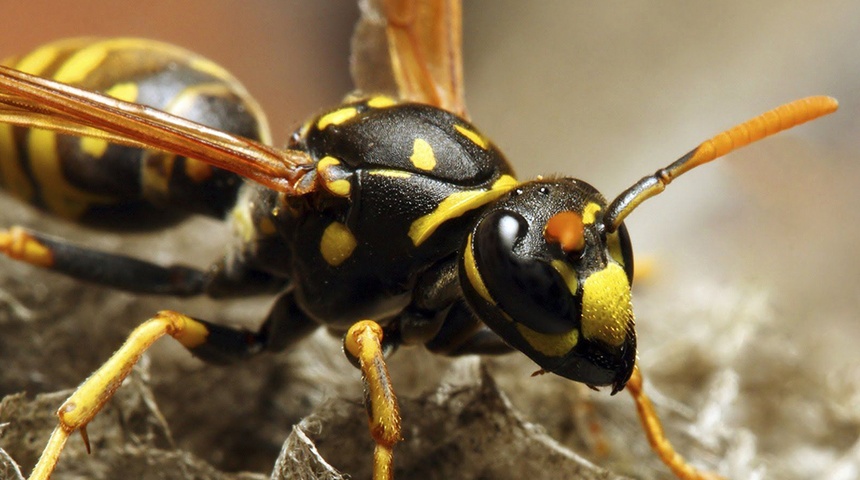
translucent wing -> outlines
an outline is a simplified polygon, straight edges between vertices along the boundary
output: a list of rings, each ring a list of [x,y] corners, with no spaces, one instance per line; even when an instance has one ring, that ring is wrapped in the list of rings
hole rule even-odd
[[[302,177],[313,168],[310,156],[300,151],[277,149],[248,139],[233,135],[142,105],[126,102],[0,66],[0,122],[22,126],[46,129],[62,133],[98,137],[113,143],[159,150],[200,160],[219,168],[231,171],[275,190],[294,194],[305,192],[296,190]]]
[[[466,117],[464,100],[462,68],[462,18],[460,0],[365,0],[360,3],[362,14],[354,35],[352,45],[351,70],[357,89],[370,93],[386,93],[405,100],[430,104]]]

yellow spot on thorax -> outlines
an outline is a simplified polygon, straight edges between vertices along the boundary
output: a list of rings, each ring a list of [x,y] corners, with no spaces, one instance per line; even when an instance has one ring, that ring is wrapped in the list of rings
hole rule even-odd
[[[394,178],[410,178],[413,174],[410,172],[400,170],[384,169],[376,169],[374,170],[370,170],[366,173],[373,175],[384,176]]]
[[[483,149],[487,149],[489,145],[488,140],[473,130],[461,125],[455,124],[454,126],[455,130]]]
[[[437,163],[433,150],[429,143],[423,139],[419,138],[415,138],[413,145],[413,151],[410,160],[415,167],[422,170],[429,171],[433,170]]]
[[[322,130],[330,125],[339,125],[355,117],[358,113],[357,109],[353,107],[345,107],[326,114],[319,118],[317,122],[317,129]]]
[[[409,236],[412,240],[414,245],[418,246],[431,236],[440,225],[446,221],[458,217],[466,212],[480,207],[498,198],[517,186],[518,182],[512,177],[508,175],[502,175],[492,186],[489,190],[469,190],[454,193],[441,201],[434,211],[417,219],[410,225]]]
[[[349,181],[345,179],[341,179],[326,183],[326,188],[333,194],[338,196],[345,197],[349,196],[351,189],[351,185]]]
[[[614,263],[609,263],[604,269],[590,275],[583,283],[582,312],[581,326],[583,335],[587,338],[601,341],[610,345],[619,346],[625,341],[628,331],[633,328],[633,315],[630,286],[626,275],[622,267]]]
[[[396,105],[398,103],[393,98],[386,96],[375,96],[367,101],[367,105],[372,108],[384,108]]]
[[[480,296],[488,302],[492,304],[496,303],[492,298],[485,285],[482,278],[475,261],[472,249],[472,234],[469,234],[467,241],[467,245],[464,254],[464,266],[466,270],[466,275],[471,285]]]
[[[583,212],[582,217],[584,225],[590,225],[594,223],[596,217],[596,213],[600,211],[602,207],[598,204],[593,202],[589,202],[586,206]]]
[[[326,156],[318,161],[317,165],[317,169],[319,172],[324,171],[333,166],[340,165],[340,161],[336,158],[331,156]]]
[[[532,348],[544,355],[552,357],[560,357],[565,355],[577,345],[579,337],[579,332],[575,328],[565,332],[554,334],[547,334],[535,331],[517,322],[515,325],[518,331]]]
[[[333,222],[327,227],[323,233],[320,244],[320,251],[323,258],[330,266],[337,266],[344,262],[353,252],[357,244],[356,240],[354,236],[347,226],[339,222]]]
[[[337,158],[330,156],[326,156],[319,160],[316,165],[317,172],[322,180],[324,188],[334,195],[345,197],[349,196],[351,189],[351,183],[346,179],[332,180],[331,168],[342,164]]]

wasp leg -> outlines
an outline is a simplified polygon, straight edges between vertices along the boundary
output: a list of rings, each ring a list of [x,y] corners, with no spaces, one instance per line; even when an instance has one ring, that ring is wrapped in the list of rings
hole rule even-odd
[[[503,341],[498,335],[483,324],[471,311],[462,300],[456,300],[445,317],[444,321],[435,336],[429,341],[425,343],[426,348],[434,353],[455,356],[471,354],[494,355],[512,352],[512,348]]]
[[[368,415],[370,432],[376,444],[374,452],[373,473],[374,480],[393,479],[393,445],[401,439],[401,426],[399,408],[385,361],[382,343],[383,330],[375,321],[365,320],[352,325],[344,338],[344,349],[347,354],[357,360],[361,368],[365,391],[365,405]]]
[[[720,480],[724,478],[714,473],[700,471],[689,465],[686,461],[674,448],[665,436],[661,423],[650,400],[643,390],[643,379],[637,364],[628,382],[626,388],[635,401],[639,417],[651,447],[676,476],[685,480]]]
[[[436,353],[454,356],[468,354],[497,354],[510,352],[511,348],[496,334],[484,325],[472,312],[462,300],[457,266],[455,261],[444,261],[423,273],[414,290],[413,301],[393,322],[397,327],[396,331],[389,332],[399,336],[394,343],[403,343],[409,345],[423,344],[429,350]],[[385,335],[390,336],[388,330]]]
[[[172,311],[162,311],[136,328],[121,347],[65,401],[58,411],[59,422],[31,475],[30,480],[47,479],[56,466],[60,454],[70,434],[76,431],[80,432],[89,450],[86,427],[119,387],[141,355],[157,340],[165,335],[170,335],[194,355],[207,362],[225,364],[244,360],[264,351],[280,351],[316,329],[318,325],[299,310],[291,292],[287,292],[277,300],[260,330],[256,332],[217,325]]]
[[[206,275],[202,271],[182,266],[163,267],[133,258],[87,249],[67,242],[30,231],[18,226],[14,226],[7,230],[0,231],[0,252],[11,258],[65,274],[74,278],[109,286],[119,289],[142,293],[167,294],[181,296],[194,295],[202,292]]]
[[[258,332],[215,324],[199,319],[193,319],[205,329],[205,337],[201,343],[190,347],[184,344],[193,355],[206,362],[221,365],[230,364],[246,360],[264,351],[279,352],[308,335],[318,328],[319,324],[307,316],[298,308],[292,292],[287,292],[278,298]]]
[[[29,478],[33,480],[47,479],[55,467],[62,449],[69,435],[76,431],[80,432],[89,450],[89,444],[86,433],[86,427],[119,387],[141,355],[158,339],[166,334],[172,336],[187,348],[192,349],[206,342],[208,331],[206,324],[175,312],[163,311],[139,326],[131,333],[125,343],[62,404],[58,411],[59,423]]]
[[[281,289],[287,280],[259,271],[248,268],[242,269],[241,273],[228,275],[223,263],[216,264],[209,272],[181,265],[164,266],[122,255],[93,250],[17,226],[13,226],[7,230],[0,230],[0,252],[13,259],[61,273],[77,279],[136,293],[182,296],[206,294],[219,297],[251,293],[265,293]]]

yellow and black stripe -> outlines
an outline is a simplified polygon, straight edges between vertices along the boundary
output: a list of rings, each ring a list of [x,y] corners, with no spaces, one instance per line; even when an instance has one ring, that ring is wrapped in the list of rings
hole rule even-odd
[[[95,211],[103,217],[107,211],[145,205],[166,207],[221,216],[234,204],[241,179],[234,174],[218,170],[203,162],[165,153],[112,145],[101,139],[70,137],[49,131],[0,125],[0,185],[15,196],[63,217],[80,218]],[[7,59],[3,63],[19,70],[108,95],[121,100],[143,104],[225,131],[269,143],[268,124],[260,107],[230,74],[209,60],[172,45],[136,38],[99,39],[77,38],[45,45],[25,55]]]

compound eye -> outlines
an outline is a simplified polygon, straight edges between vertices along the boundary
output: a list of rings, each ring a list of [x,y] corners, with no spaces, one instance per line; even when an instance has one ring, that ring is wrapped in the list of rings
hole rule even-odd
[[[565,211],[556,214],[551,217],[546,224],[544,231],[544,237],[548,243],[557,243],[565,253],[569,254],[582,252],[585,246],[584,225],[581,214],[571,211]]]
[[[576,327],[580,317],[579,300],[563,277],[546,259],[546,245],[538,235],[528,236],[529,222],[519,213],[500,210],[487,215],[476,228],[474,238],[475,263],[490,294],[507,317],[537,332],[549,334],[556,333],[565,333]]]

